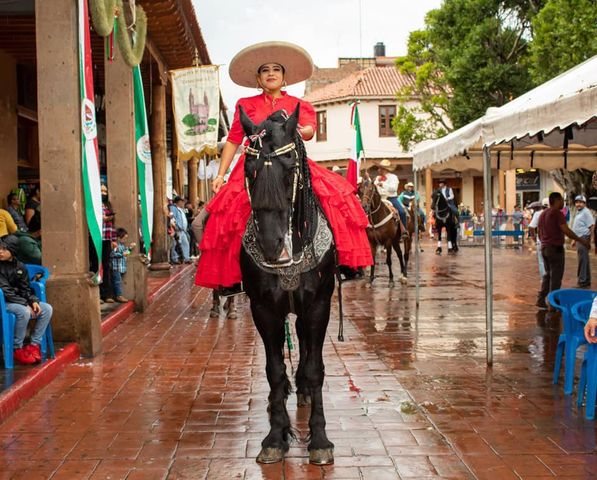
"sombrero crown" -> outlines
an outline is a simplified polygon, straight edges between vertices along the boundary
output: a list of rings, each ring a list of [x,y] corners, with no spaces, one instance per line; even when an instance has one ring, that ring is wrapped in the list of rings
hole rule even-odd
[[[229,66],[229,75],[236,84],[247,87],[256,87],[256,77],[259,67],[268,63],[275,63],[283,66],[285,70],[285,80],[288,85],[294,84],[309,79],[313,72],[313,63],[309,54],[302,48],[292,43],[276,41],[257,43],[245,48],[235,55]]]

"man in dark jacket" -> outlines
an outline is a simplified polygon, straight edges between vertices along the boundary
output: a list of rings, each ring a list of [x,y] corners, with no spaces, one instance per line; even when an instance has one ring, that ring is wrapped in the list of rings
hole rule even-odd
[[[0,240],[0,288],[4,295],[7,310],[16,316],[14,343],[14,359],[21,364],[31,364],[41,361],[41,352],[40,345],[44,334],[52,316],[52,307],[48,304],[41,302],[34,294],[30,286],[26,266],[16,258],[18,247],[18,241],[13,235]],[[36,323],[31,338],[31,344],[23,346],[28,324],[31,319],[35,319]]]

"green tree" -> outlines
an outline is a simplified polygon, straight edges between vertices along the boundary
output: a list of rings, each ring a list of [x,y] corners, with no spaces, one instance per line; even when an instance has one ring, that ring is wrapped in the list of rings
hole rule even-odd
[[[537,85],[550,79],[597,54],[597,0],[548,0],[545,6],[536,16],[532,22],[534,37],[530,45],[530,62],[529,66],[531,77]]]
[[[412,84],[407,85],[397,92],[399,107],[396,116],[393,121],[393,129],[403,149],[408,151],[412,144],[431,138],[436,138],[444,135],[451,130],[447,109],[450,89],[444,76],[438,66],[436,57],[429,40],[430,34],[428,30],[419,30],[410,33],[407,56],[397,59],[396,64],[401,73],[406,74],[412,78]]]
[[[532,36],[531,21],[543,4],[544,0],[445,0],[441,7],[427,13],[424,30],[411,33],[409,39],[407,55],[396,62],[400,71],[414,75],[414,86],[407,87],[398,92],[398,101],[404,109],[395,119],[394,128],[404,149],[423,138],[434,138],[453,128],[457,128],[483,115],[488,107],[501,105],[528,90],[533,85],[528,70],[528,43]],[[413,100],[420,100],[420,107],[407,103]],[[427,113],[427,119],[423,119],[421,113]]]

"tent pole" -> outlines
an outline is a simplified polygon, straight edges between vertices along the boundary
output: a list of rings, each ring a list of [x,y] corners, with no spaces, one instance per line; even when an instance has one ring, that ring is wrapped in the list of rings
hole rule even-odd
[[[419,187],[419,176],[418,171],[413,170],[414,176],[414,181],[415,199],[413,200],[415,203],[414,213],[415,254],[415,272],[416,294],[416,308],[419,309],[420,299],[420,251],[419,222],[419,205],[416,196],[420,194],[418,193]]]
[[[486,305],[486,358],[487,366],[491,367],[493,363],[493,281],[492,258],[492,190],[491,157],[489,147],[484,146],[483,151],[483,168],[484,190],[484,231],[485,253],[485,283]]]

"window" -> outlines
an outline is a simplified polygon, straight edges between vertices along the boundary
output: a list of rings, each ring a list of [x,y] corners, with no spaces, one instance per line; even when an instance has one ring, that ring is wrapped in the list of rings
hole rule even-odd
[[[396,115],[396,105],[379,105],[379,137],[390,137],[395,135],[392,129],[392,122]]]
[[[327,116],[326,111],[318,111],[317,114],[317,124],[316,141],[327,141]]]

